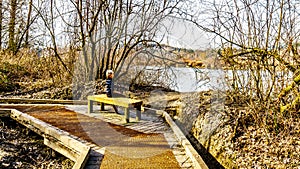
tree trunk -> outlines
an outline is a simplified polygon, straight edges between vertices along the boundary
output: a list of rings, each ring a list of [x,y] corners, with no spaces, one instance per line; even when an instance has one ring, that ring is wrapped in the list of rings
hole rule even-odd
[[[29,27],[31,18],[32,8],[32,0],[30,0],[28,6],[29,7],[28,12],[27,20],[26,27],[27,29],[25,37],[25,47],[28,47],[29,43],[28,41],[29,39]]]
[[[11,0],[10,3],[10,8],[11,6],[10,13],[10,19],[8,27],[9,38],[8,43],[8,48],[9,50],[14,52],[16,50],[15,37],[15,32],[16,18],[17,2],[17,0]]]
[[[2,10],[3,12],[3,0],[0,0],[0,49],[2,49],[2,26],[3,14]]]

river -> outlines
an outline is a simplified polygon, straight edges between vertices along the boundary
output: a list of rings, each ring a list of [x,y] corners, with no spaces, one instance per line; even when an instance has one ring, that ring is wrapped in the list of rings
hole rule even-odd
[[[156,78],[157,86],[163,84],[173,90],[180,92],[195,92],[213,90],[220,90],[224,91],[229,89],[230,82],[233,78],[233,70],[213,69],[205,69],[207,68],[197,69],[185,67],[171,67],[167,68],[161,67],[153,67],[149,66],[145,68],[146,75],[148,74],[147,78],[151,79],[151,77],[159,76],[159,78]],[[250,71],[244,70],[235,70],[235,75],[239,77],[238,87],[244,90],[248,88],[250,83],[254,83],[249,81]],[[291,72],[287,73],[283,72],[277,72],[276,77],[275,84],[282,87],[286,85],[286,81],[287,82],[291,81],[293,76]],[[272,84],[272,77],[270,73],[266,71],[261,71],[260,73],[262,78],[263,86],[264,90],[269,88]],[[280,83],[283,79],[285,83]]]
[[[198,69],[183,67],[172,67],[165,69],[166,68],[153,67],[147,66],[145,71],[149,76],[153,76],[153,74],[157,74],[159,76],[157,85],[163,84],[173,90],[180,92],[194,92],[212,90],[222,90],[226,89],[226,84],[225,80],[227,72],[221,69]]]

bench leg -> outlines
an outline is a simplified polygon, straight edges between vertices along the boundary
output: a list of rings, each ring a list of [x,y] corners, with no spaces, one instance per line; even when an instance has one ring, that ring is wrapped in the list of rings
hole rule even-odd
[[[136,109],[136,121],[139,121],[141,118],[141,106],[138,106]]]
[[[126,123],[130,123],[129,122],[130,115],[129,108],[125,108],[125,110],[124,114]]]
[[[101,105],[101,111],[102,111],[106,110],[104,108],[104,103],[100,103]]]
[[[88,100],[88,112],[89,114],[93,112],[93,101],[92,100]]]

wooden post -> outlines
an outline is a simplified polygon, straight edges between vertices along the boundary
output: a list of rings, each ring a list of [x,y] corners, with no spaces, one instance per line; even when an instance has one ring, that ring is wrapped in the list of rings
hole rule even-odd
[[[139,121],[141,118],[141,105],[140,105],[136,107],[136,121]]]
[[[93,101],[92,100],[88,100],[88,112],[89,114],[93,112]]]
[[[130,116],[129,108],[125,108],[125,113],[124,111],[125,119],[126,123],[129,123],[129,118],[130,118],[129,114]]]
[[[105,110],[104,105],[104,103],[100,103],[101,105],[101,111],[104,111]]]

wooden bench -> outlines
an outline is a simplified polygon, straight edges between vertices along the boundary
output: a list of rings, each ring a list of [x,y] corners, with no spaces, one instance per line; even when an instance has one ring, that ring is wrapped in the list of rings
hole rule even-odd
[[[134,99],[119,97],[115,97],[111,98],[106,96],[106,94],[102,94],[100,95],[96,95],[88,96],[88,113],[92,113],[93,111],[93,102],[99,102],[101,105],[101,109],[103,112],[104,108],[104,104],[114,105],[122,107],[126,108],[124,112],[126,124],[127,122],[128,124],[130,115],[129,108],[132,107],[136,108],[136,119],[138,122],[141,118],[141,110],[142,102],[143,101]]]

